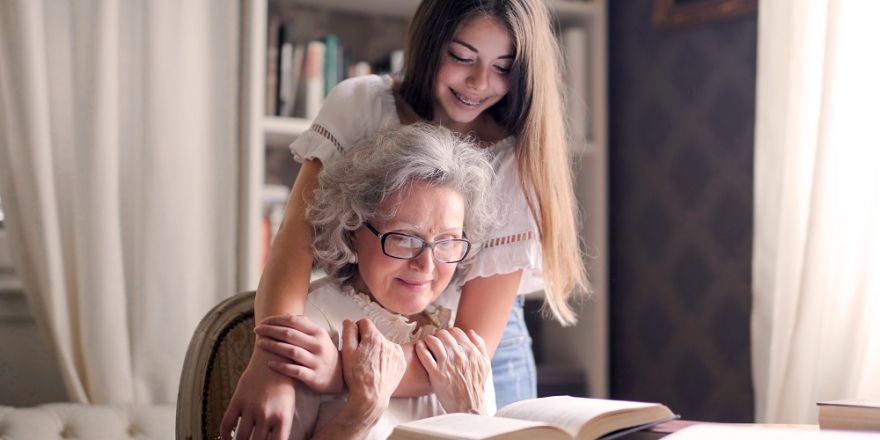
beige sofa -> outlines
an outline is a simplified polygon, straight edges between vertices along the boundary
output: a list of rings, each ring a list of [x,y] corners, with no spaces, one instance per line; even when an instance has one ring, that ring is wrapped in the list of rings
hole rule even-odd
[[[181,377],[176,413],[174,405],[91,405],[68,403],[55,403],[26,408],[0,407],[0,440],[43,440],[66,439],[93,440],[209,440],[217,437],[221,420],[239,377],[246,366],[254,346],[254,300],[255,292],[251,291],[227,298],[208,312],[195,331],[188,349]]]
[[[28,408],[16,408],[0,406],[0,440],[52,440],[56,439],[109,440],[171,440],[175,438],[175,405],[124,406],[90,405],[70,403],[51,403]]]

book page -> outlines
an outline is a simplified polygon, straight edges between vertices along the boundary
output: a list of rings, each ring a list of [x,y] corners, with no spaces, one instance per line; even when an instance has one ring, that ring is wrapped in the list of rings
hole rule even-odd
[[[658,404],[649,403],[599,399],[579,398],[568,396],[555,396],[516,402],[506,406],[497,412],[497,416],[526,420],[538,421],[560,426],[569,433],[572,437],[576,437],[581,427],[589,421],[605,415],[609,415],[636,409],[654,407]]]
[[[544,423],[522,420],[461,413],[454,413],[405,423],[397,426],[389,439],[394,439],[398,431],[425,434],[435,438],[473,439],[473,440],[489,438],[507,433],[526,430],[539,429],[558,432],[559,436],[546,437],[550,432],[543,433],[541,438],[568,438],[568,435],[558,428]]]

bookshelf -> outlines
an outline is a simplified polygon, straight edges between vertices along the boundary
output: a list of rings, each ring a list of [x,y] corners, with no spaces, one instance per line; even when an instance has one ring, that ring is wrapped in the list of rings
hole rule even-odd
[[[575,171],[575,189],[583,214],[582,238],[585,243],[593,294],[582,306],[579,325],[566,328],[549,325],[541,331],[542,358],[556,364],[580,367],[587,371],[590,396],[608,397],[607,296],[608,250],[607,239],[607,157],[606,0],[547,0],[556,18],[557,32],[566,62],[566,96],[570,98],[568,113],[573,139],[572,165]],[[279,8],[300,7],[310,11],[322,11],[325,15],[361,16],[365,19],[405,23],[416,9],[418,0],[242,0],[241,92],[240,169],[240,219],[238,287],[242,291],[255,289],[259,280],[262,254],[261,244],[264,188],[266,184],[266,153],[282,150],[309,127],[310,120],[302,118],[266,116],[266,92],[267,38],[269,13]],[[320,27],[325,22],[329,28],[335,20],[320,21],[309,18],[308,25]],[[340,41],[347,43],[345,35],[339,35]]]

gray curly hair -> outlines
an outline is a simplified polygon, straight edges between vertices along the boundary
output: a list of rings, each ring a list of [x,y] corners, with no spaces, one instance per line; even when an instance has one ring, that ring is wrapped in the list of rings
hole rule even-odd
[[[348,150],[340,159],[325,167],[320,176],[313,203],[307,209],[307,216],[314,229],[313,251],[316,262],[327,274],[343,283],[349,282],[356,273],[354,238],[355,231],[368,221],[387,219],[395,214],[397,207],[392,208],[391,212],[380,212],[380,206],[388,197],[417,183],[451,188],[463,196],[465,204],[464,230],[472,244],[468,258],[458,265],[459,273],[471,259],[484,239],[486,232],[494,225],[497,209],[491,196],[494,172],[486,154],[475,147],[471,140],[457,136],[446,128],[422,123],[417,123],[382,132]]]

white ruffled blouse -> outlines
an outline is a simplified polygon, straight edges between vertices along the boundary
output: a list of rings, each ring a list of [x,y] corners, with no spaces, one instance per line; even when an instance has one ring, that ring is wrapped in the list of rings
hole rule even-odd
[[[350,286],[341,286],[333,280],[325,278],[311,284],[305,314],[316,324],[326,329],[337,346],[341,348],[342,322],[347,319],[353,321],[369,318],[386,338],[395,343],[404,344],[414,342],[422,337],[451,326],[451,310],[445,306],[431,305],[424,311],[431,324],[420,325],[405,316],[387,310],[364,293],[358,292]],[[328,396],[318,394],[299,383],[297,387],[295,418],[290,439],[306,439],[326,424],[344,406],[346,395]],[[392,398],[389,407],[367,437],[369,439],[386,439],[396,424],[446,413],[434,395],[408,398]],[[484,397],[489,414],[495,414],[495,395],[490,372],[486,385]]]

